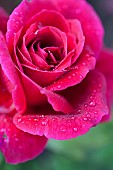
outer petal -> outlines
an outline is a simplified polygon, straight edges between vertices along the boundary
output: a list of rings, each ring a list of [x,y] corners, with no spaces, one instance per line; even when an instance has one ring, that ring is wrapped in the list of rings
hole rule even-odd
[[[43,150],[46,144],[47,140],[47,138],[38,136],[36,135],[31,135],[22,131],[15,127],[15,126],[12,121],[12,117],[6,116],[4,114],[0,113],[0,149],[4,155],[7,162],[15,164],[27,161],[31,159],[32,159],[40,154]]]
[[[72,19],[78,19],[81,23],[81,24],[85,38],[86,42],[95,53],[96,54],[98,55],[102,46],[103,42],[103,27],[101,22],[99,18],[93,8],[84,0],[64,0],[57,0],[58,4],[59,10],[64,16],[65,18]]]
[[[97,66],[96,64],[97,69],[103,73],[106,78],[107,82],[107,97],[109,105],[111,106],[113,101],[113,50],[105,48],[106,49],[103,49],[98,60],[97,61]]]
[[[37,107],[42,104],[47,103],[47,99],[48,101],[56,112],[61,111],[63,113],[71,113],[73,110],[73,108],[69,102],[62,96],[58,94],[52,92],[41,87],[34,82],[28,77],[24,74],[20,72],[18,72],[20,76],[20,77],[23,87],[26,97],[26,99],[29,105]],[[32,92],[31,90],[32,88]]]
[[[4,155],[6,160],[8,163],[12,163],[14,164],[23,162],[31,159],[35,157],[40,154],[43,150],[47,141],[47,138],[38,136],[34,136],[27,133],[25,133],[17,128],[16,127],[13,122],[12,119],[14,118],[12,117],[16,112],[16,111],[13,106],[11,97],[5,88],[0,75],[0,149],[0,150]],[[1,68],[0,66],[0,70],[1,71]],[[0,73],[1,76],[1,74],[1,72]]]
[[[13,93],[12,93],[14,100],[14,104],[18,107],[16,108],[20,111],[24,111],[24,110],[26,107],[26,103],[24,93],[22,88],[20,82],[19,78],[14,65],[12,61],[6,45],[5,40],[2,34],[1,33],[0,31],[0,62],[2,66],[2,68],[4,72],[8,78],[11,82],[13,86]],[[18,95],[18,99],[17,97]]]
[[[8,18],[9,18],[7,13],[6,12],[3,8],[0,8],[0,29],[5,35],[7,28],[7,24]]]
[[[64,115],[60,112],[56,112],[52,109],[47,107],[43,107],[39,108],[33,113],[33,110],[29,110],[24,114],[23,115],[19,114],[15,115],[14,120],[15,125],[22,130],[26,132],[28,132],[32,134],[44,135],[48,138],[63,140],[66,139],[74,138],[81,135],[85,133],[93,126],[94,126],[99,123],[103,116],[108,114],[108,109],[106,105],[105,86],[105,82],[104,78],[100,73],[93,71],[91,71],[87,76],[85,80],[79,85],[72,87],[74,88],[69,88],[66,90],[64,90],[64,94],[62,93],[71,103],[75,110],[76,111],[71,113],[73,114],[68,114]]]
[[[56,1],[50,0],[33,0],[29,1],[27,0],[23,0],[21,4],[16,8],[10,17],[9,21],[8,22],[8,31],[6,37],[9,48],[11,51],[10,47],[11,48],[14,36],[14,33],[18,32],[19,30],[27,20],[43,9],[51,10],[55,10],[61,12],[66,18],[71,19],[79,19],[81,23],[85,37],[86,37],[86,44],[89,44],[90,46],[95,52],[97,54],[99,53],[102,46],[103,38],[103,28],[100,20],[92,7],[84,0],[69,0],[71,1],[65,0],[66,1],[60,0]],[[28,12],[31,11],[33,12]]]

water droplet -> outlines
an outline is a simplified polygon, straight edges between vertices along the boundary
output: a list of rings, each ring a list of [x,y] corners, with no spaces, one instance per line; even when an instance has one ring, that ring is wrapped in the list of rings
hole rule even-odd
[[[74,68],[78,70],[79,67],[77,66]]]
[[[70,79],[71,79],[71,76],[67,77]]]
[[[39,31],[38,29],[34,34],[36,35]]]
[[[62,129],[61,127],[61,131],[63,132],[66,132],[66,129]]]
[[[85,117],[83,118],[85,122],[86,121],[89,120]]]
[[[99,112],[96,111],[93,113],[97,114]]]
[[[38,121],[38,119],[34,119],[34,121]]]
[[[41,122],[43,126],[46,126],[48,124],[46,123],[48,122],[44,121],[42,122]]]
[[[74,72],[72,75],[75,76]]]
[[[16,121],[21,122],[21,118],[20,118]]]
[[[59,85],[56,87],[61,88],[61,86]]]
[[[85,115],[88,117],[90,117],[90,114]]]
[[[43,118],[44,118],[44,115],[41,115],[38,117]]]
[[[52,121],[55,121],[55,118],[52,118]]]
[[[77,113],[80,114],[81,112],[80,108],[78,111],[77,109]]]
[[[95,106],[97,104],[93,101],[92,101],[88,104],[91,106]]]
[[[15,15],[18,15],[18,12],[15,11],[15,13],[14,11]]]
[[[84,107],[87,107],[88,105],[89,104],[84,104]]]
[[[83,78],[80,74],[80,79],[82,79]]]
[[[71,120],[74,120],[76,118],[73,116],[72,115]]]
[[[77,132],[77,128],[73,128],[75,132],[76,130]]]
[[[83,66],[87,65],[85,64],[87,63],[82,63]]]

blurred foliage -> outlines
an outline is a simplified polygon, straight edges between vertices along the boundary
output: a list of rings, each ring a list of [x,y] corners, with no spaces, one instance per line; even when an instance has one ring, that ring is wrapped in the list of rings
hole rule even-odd
[[[10,165],[6,163],[2,155],[0,155],[0,170],[25,170],[23,169],[32,170],[83,170],[113,170],[113,123],[111,120],[111,122],[98,125],[98,126],[91,129],[86,135],[78,137],[78,138],[70,140],[64,141],[60,141],[50,140],[44,152],[39,156],[35,159],[22,164],[14,165]]]

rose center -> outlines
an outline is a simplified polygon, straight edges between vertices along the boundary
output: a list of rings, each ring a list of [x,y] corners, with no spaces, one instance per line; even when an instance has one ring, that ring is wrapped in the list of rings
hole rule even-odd
[[[30,43],[27,44],[27,48],[30,53],[32,54],[34,53],[37,58],[37,61],[41,56],[41,60],[42,62],[46,62],[47,65],[48,63],[49,69],[49,70],[53,70],[65,57],[65,50],[63,36],[67,37],[66,36],[65,33],[62,32],[58,29],[53,27],[45,26],[47,27],[42,27],[41,29],[34,32],[33,40],[32,41],[26,40]]]

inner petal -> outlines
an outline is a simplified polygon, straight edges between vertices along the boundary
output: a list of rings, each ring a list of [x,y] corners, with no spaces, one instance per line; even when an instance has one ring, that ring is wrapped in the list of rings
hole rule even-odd
[[[42,70],[46,70],[44,69],[46,68],[50,70],[51,70],[58,64],[59,64],[60,61],[66,57],[67,53],[67,39],[66,34],[62,32],[56,28],[47,26],[48,27],[41,28],[41,29],[34,32],[35,36],[35,39],[33,34],[33,41],[31,40],[31,36],[26,35],[26,48],[27,48],[34,63],[35,64],[39,67],[40,67],[39,61],[41,61],[42,62],[49,66],[48,68],[47,67],[41,67]]]

